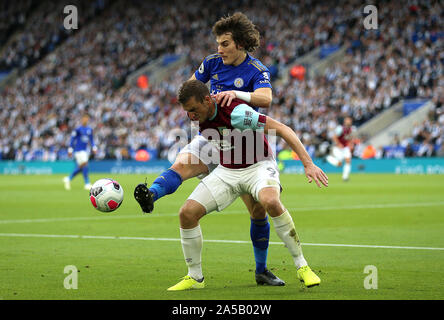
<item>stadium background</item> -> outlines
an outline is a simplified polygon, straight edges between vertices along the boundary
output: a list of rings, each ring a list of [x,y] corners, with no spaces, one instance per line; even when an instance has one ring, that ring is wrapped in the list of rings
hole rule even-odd
[[[99,151],[91,163],[92,179],[112,174],[121,179],[126,192],[125,205],[116,213],[123,216],[140,213],[131,195],[133,187],[148,174],[160,172],[169,166],[168,153],[175,141],[174,129],[190,130],[187,118],[176,102],[177,87],[196,70],[205,56],[217,50],[211,27],[221,16],[238,11],[244,12],[258,27],[261,33],[261,47],[254,53],[270,70],[273,82],[273,104],[266,113],[292,127],[320,166],[331,175],[331,189],[340,182],[338,170],[322,160],[330,150],[332,131],[346,114],[352,116],[358,133],[353,152],[351,184],[339,187],[350,192],[345,199],[336,193],[323,204],[351,203],[354,196],[363,207],[375,199],[389,199],[402,185],[419,186],[419,190],[410,190],[397,199],[398,203],[427,200],[426,209],[434,215],[422,232],[434,234],[434,242],[420,241],[420,245],[441,249],[444,245],[438,233],[442,228],[442,178],[427,175],[444,173],[444,80],[443,63],[444,11],[441,1],[262,1],[193,1],[191,6],[185,1],[74,0],[69,3],[78,7],[78,29],[68,30],[63,27],[65,2],[26,0],[22,1],[2,1],[0,7],[0,165],[3,210],[2,234],[21,233],[20,226],[6,221],[48,218],[66,219],[91,216],[91,208],[82,192],[73,190],[69,195],[64,189],[61,178],[72,170],[74,164],[67,153],[70,134],[79,123],[81,113],[89,113]],[[283,181],[299,192],[304,188],[292,179],[294,175],[302,173],[302,168],[280,140],[276,150],[283,165]],[[375,31],[364,28],[364,5],[373,4],[378,8],[378,27]],[[181,193],[173,197],[167,212],[176,212],[196,182],[189,182]],[[51,232],[40,226],[29,231],[36,233],[71,233],[69,228],[59,227]],[[358,193],[380,184],[388,187],[361,199]],[[22,246],[21,240],[5,236],[1,241],[12,248]],[[435,286],[428,298],[443,298],[443,288]],[[1,295],[14,299],[12,286],[17,283],[14,279]],[[442,266],[442,251],[436,251],[437,257],[431,259],[433,266]],[[420,294],[409,296],[406,289],[394,297],[420,299]],[[67,203],[75,208],[61,210],[51,203],[55,198],[58,205]],[[32,291],[23,298],[40,298],[49,292],[39,294]],[[21,188],[28,191],[24,204],[20,206]],[[419,174],[411,177],[396,177],[400,173]],[[380,215],[398,214],[389,209]],[[435,274],[443,284],[443,272]],[[434,191],[424,188],[427,183],[434,187]],[[79,226],[78,233],[89,232]],[[393,180],[395,190],[388,188]],[[148,230],[139,231],[150,237]],[[3,281],[9,276],[3,271]],[[336,298],[321,295],[316,298]],[[356,175],[369,172],[375,175]],[[360,297],[353,294],[344,298]]]

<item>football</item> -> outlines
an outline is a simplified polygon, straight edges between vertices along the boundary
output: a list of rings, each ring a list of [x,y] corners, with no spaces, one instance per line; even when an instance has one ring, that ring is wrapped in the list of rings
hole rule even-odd
[[[103,178],[96,181],[91,187],[89,196],[92,204],[96,209],[102,212],[111,212],[115,210],[122,204],[123,200],[124,192],[122,186],[116,181],[112,179],[107,178]]]

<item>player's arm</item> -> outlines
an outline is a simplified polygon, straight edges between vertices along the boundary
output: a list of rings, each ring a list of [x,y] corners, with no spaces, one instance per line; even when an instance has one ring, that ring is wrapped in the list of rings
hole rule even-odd
[[[240,104],[234,108],[230,115],[231,119],[231,125],[236,128],[242,131],[248,129],[259,131],[263,131],[266,133],[274,133],[283,138],[296,153],[304,166],[305,172],[310,184],[314,180],[319,188],[321,182],[324,186],[328,186],[328,178],[324,172],[320,168],[315,165],[306,150],[304,146],[293,130],[287,126],[271,118],[257,112],[252,108],[245,104]]]
[[[191,77],[189,77],[191,78],[187,80],[197,80],[195,74],[193,73]]]
[[[94,142],[93,134],[93,130],[91,130],[89,137],[90,142],[92,149],[92,151],[95,155],[97,151],[97,147]]]
[[[253,92],[246,92],[233,90],[220,92],[213,96],[216,98],[216,103],[220,104],[222,107],[230,105],[233,99],[237,98],[257,107],[266,108],[270,107],[272,100],[272,89],[267,87],[261,87],[263,88],[258,88]]]
[[[307,152],[304,146],[293,130],[284,124],[269,117],[266,117],[266,120],[264,130],[265,133],[275,133],[279,136],[283,138],[292,149],[297,154],[303,165],[305,170],[306,177],[308,178],[308,182],[310,183],[314,180],[318,187],[321,187],[320,182],[325,186],[328,186],[328,178],[326,174],[318,167],[314,164],[311,158]]]
[[[216,102],[222,106],[229,106],[234,98],[240,99],[256,107],[265,108],[270,108],[272,101],[272,88],[270,80],[270,73],[265,70],[256,73],[251,79],[252,83],[253,92],[247,92],[234,90],[221,92],[216,95]]]
[[[70,158],[72,154],[74,149],[74,143],[77,136],[77,130],[74,130],[71,135],[71,137],[68,149],[68,155]]]

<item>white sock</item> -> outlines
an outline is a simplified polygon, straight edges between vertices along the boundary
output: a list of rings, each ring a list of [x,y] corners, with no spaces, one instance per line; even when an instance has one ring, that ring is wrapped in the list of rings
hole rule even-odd
[[[347,180],[349,177],[351,170],[351,164],[347,163],[345,163],[343,167],[343,174],[342,178],[345,180]]]
[[[287,210],[279,216],[272,218],[276,232],[281,240],[282,240],[288,249],[293,258],[295,264],[297,268],[308,265],[303,255],[301,245],[291,216]]]
[[[201,263],[201,258],[203,239],[201,229],[199,224],[197,227],[190,229],[184,229],[180,228],[181,242],[185,261],[188,267],[188,275],[194,279],[199,280],[203,278]]]
[[[333,155],[328,155],[326,158],[327,161],[332,165],[336,167],[339,165],[339,160],[332,156]]]

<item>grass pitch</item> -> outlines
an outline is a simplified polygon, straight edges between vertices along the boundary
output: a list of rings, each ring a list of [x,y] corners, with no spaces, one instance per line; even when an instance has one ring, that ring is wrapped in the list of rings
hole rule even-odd
[[[319,189],[300,175],[282,175],[281,180],[284,190],[281,199],[292,215],[303,246],[304,254],[309,264],[322,280],[321,286],[307,289],[297,280],[295,267],[287,250],[277,237],[272,223],[268,262],[268,267],[287,283],[285,287],[256,286],[254,279],[254,257],[249,235],[249,215],[239,199],[223,212],[211,214],[200,220],[204,237],[203,268],[206,281],[206,289],[183,292],[166,292],[167,288],[177,282],[187,271],[180,244],[177,211],[199,181],[195,178],[184,183],[177,192],[156,202],[154,214],[143,215],[132,195],[135,186],[146,178],[141,175],[114,175],[124,188],[125,198],[121,207],[113,213],[100,213],[91,206],[80,175],[73,180],[71,192],[63,189],[62,175],[42,176],[0,176],[0,299],[149,299],[187,300],[198,299],[258,300],[335,299],[444,299],[444,185],[442,176],[408,175],[352,175],[349,183],[342,182],[340,176],[331,174],[328,188]],[[64,280],[71,273],[64,273],[65,266],[75,266],[78,271],[78,290],[65,290]],[[377,273],[364,273],[365,266],[376,266]],[[92,174],[92,182],[107,175]],[[365,283],[372,283],[377,289],[365,289]],[[156,175],[149,175],[147,181],[152,181]],[[369,281],[368,276],[374,276],[373,282]]]

